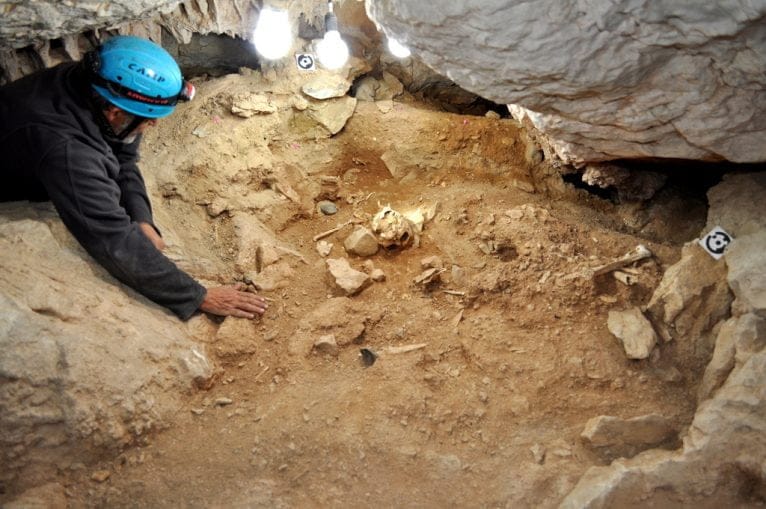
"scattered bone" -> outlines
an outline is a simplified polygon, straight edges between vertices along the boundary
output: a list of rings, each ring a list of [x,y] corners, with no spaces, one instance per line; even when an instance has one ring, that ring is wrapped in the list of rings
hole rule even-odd
[[[600,267],[593,269],[593,277],[599,276],[612,271],[619,269],[636,262],[652,256],[651,251],[643,245],[639,244],[633,251],[614,261]]]
[[[433,267],[424,271],[414,279],[414,284],[425,286],[433,282],[437,282],[441,279],[440,275],[447,270],[443,268],[437,268]]]
[[[214,401],[214,405],[220,407],[230,405],[233,403],[233,400],[229,398],[225,397],[222,397],[218,398]]]
[[[347,221],[344,223],[340,224],[334,228],[321,233],[314,236],[313,239],[315,242],[341,230],[347,226],[357,221],[353,219]]]
[[[303,263],[307,265],[308,265],[308,263],[306,259],[299,253],[298,252],[285,247],[279,246],[275,246],[274,245],[275,249],[279,250],[296,257]]]
[[[338,345],[334,334],[327,334],[319,337],[314,343],[313,347],[317,352],[334,356],[338,356]]]
[[[466,293],[461,291],[448,290],[444,290],[444,293],[447,294],[455,296],[461,296],[461,297],[466,295]]]
[[[411,221],[402,214],[393,209],[389,206],[385,206],[374,216],[371,222],[372,230],[377,239],[379,244],[385,248],[401,248],[411,245],[415,237],[415,230]]]
[[[462,308],[453,318],[451,324],[453,328],[456,328],[461,321],[462,321],[463,317],[464,310]]]
[[[316,249],[319,255],[324,258],[328,256],[331,252],[334,245],[325,241],[321,240],[316,244]]]
[[[390,346],[385,348],[382,352],[389,354],[400,354],[418,350],[425,348],[427,345],[427,343],[422,343],[418,344],[407,345],[397,346]]]
[[[628,273],[624,271],[617,270],[612,273],[613,277],[618,281],[628,286],[631,286],[637,283],[637,279],[635,276]]]

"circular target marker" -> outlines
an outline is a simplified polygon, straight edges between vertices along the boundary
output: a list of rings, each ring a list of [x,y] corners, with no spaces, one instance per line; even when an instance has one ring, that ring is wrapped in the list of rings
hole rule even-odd
[[[295,54],[296,58],[296,64],[299,69],[303,71],[311,71],[315,70],[315,59],[312,54],[304,53]]]
[[[705,235],[698,243],[715,259],[720,259],[724,254],[727,247],[733,240],[731,236],[720,227],[716,227]]]

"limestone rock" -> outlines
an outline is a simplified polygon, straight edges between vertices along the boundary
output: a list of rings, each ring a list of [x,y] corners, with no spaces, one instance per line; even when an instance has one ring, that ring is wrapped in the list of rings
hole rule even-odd
[[[720,226],[736,238],[760,232],[766,228],[766,214],[763,213],[764,201],[766,194],[766,172],[761,171],[752,173],[731,173],[724,175],[723,181],[710,189],[707,194],[709,205],[707,223],[704,232],[708,232],[716,226]]]
[[[669,341],[675,336],[692,338],[695,342],[716,323],[728,314],[732,298],[726,279],[726,267],[724,263],[718,263],[711,257],[695,242],[691,242],[684,246],[681,259],[666,270],[647,307],[647,314],[657,326],[659,332],[665,341]]]
[[[66,509],[68,505],[64,486],[57,483],[48,483],[28,490],[23,493],[9,502],[3,504],[3,509]]]
[[[666,418],[660,415],[650,414],[627,419],[610,416],[600,416],[590,419],[586,424],[581,437],[588,446],[594,448],[604,457],[610,459],[617,457],[631,457],[644,450],[656,447],[673,439],[678,434],[671,422]]]
[[[261,334],[258,329],[259,323],[253,320],[243,318],[231,317],[227,317],[218,329],[215,342],[215,352],[219,358],[228,359],[233,361],[238,360],[243,356],[249,356],[257,351],[257,341]]]
[[[372,256],[376,254],[379,248],[378,242],[375,236],[369,229],[358,225],[349,236],[344,240],[344,248],[348,253],[363,257]]]
[[[740,281],[735,303],[730,310],[735,314],[720,326],[713,358],[704,375],[698,393],[699,405],[693,421],[684,437],[683,448],[677,451],[647,451],[629,460],[618,460],[608,467],[591,468],[582,477],[575,488],[561,504],[562,508],[595,508],[629,506],[634,503],[636,494],[641,492],[641,505],[648,506],[668,505],[667,493],[673,493],[674,502],[685,506],[708,505],[734,507],[746,507],[766,498],[766,477],[763,460],[766,456],[766,359],[766,320],[755,313],[753,292],[745,286],[749,275],[756,279],[764,270],[755,262],[762,257],[763,247],[757,239],[766,220],[762,212],[766,194],[762,175],[728,175],[722,183],[710,190],[708,226],[720,225],[733,234],[741,251],[730,260],[728,250],[724,257],[725,264],[708,265],[712,258],[702,251],[692,253],[687,245],[679,264],[681,270],[668,269],[658,291],[664,286],[657,316],[674,317],[677,325],[691,302],[698,318],[690,317],[683,340],[714,323],[708,314],[717,314],[716,321],[729,314],[729,306],[722,307],[718,279],[726,281],[725,265],[729,265],[729,284]],[[680,290],[673,290],[666,280],[671,270],[679,277]],[[718,272],[712,278],[710,269]]]
[[[705,371],[703,378],[698,389],[698,403],[711,397],[715,391],[721,386],[734,368],[735,364],[742,364],[754,353],[763,348],[766,341],[766,320],[751,313],[727,320],[721,327],[718,333],[713,356]]]
[[[443,264],[442,259],[435,255],[431,255],[420,260],[420,264],[422,269],[426,269],[433,268],[439,269],[443,268]]]
[[[590,185],[606,188],[614,188],[620,201],[624,202],[645,201],[651,199],[664,185],[667,179],[667,175],[648,171],[631,171],[619,165],[606,163],[590,164],[586,166],[582,176],[582,181]]]
[[[371,271],[370,276],[373,282],[381,282],[385,281],[386,277],[385,273],[380,269],[376,268]]]
[[[346,297],[338,297],[329,299],[310,312],[301,320],[296,329],[290,336],[288,348],[292,355],[309,355],[317,338],[322,336],[333,335],[340,349],[354,342],[360,341],[366,330],[379,322],[383,314],[381,310],[376,310],[362,305],[358,305],[352,300]]]
[[[212,367],[201,346],[193,342],[185,326],[168,312],[117,282],[83,251],[52,212],[21,204],[4,204],[0,209],[0,324],[0,430],[0,481],[9,482],[18,476],[23,479],[27,469],[55,472],[58,467],[122,448],[164,423],[176,409],[174,394],[204,383],[212,377]]]
[[[367,286],[370,282],[369,276],[363,272],[355,270],[351,267],[346,259],[327,259],[326,261],[329,273],[335,286],[346,295],[353,295],[359,292]]]
[[[233,114],[243,118],[249,118],[257,114],[265,114],[277,112],[277,108],[267,96],[263,94],[250,94],[242,96],[235,97],[232,104],[231,111]]]
[[[585,7],[575,0],[544,0],[531,7],[525,3],[478,0],[451,3],[436,9],[418,0],[366,0],[366,11],[388,36],[406,41],[413,53],[434,70],[450,78],[465,89],[500,104],[509,104],[514,118],[528,117],[533,125],[553,139],[556,152],[563,160],[578,162],[657,157],[755,162],[766,160],[766,93],[765,26],[766,3],[743,0],[731,0],[706,10],[693,3],[628,1],[617,4],[600,0]]]
[[[729,245],[725,253],[726,264],[728,265],[728,282],[736,298],[740,309],[750,311],[766,319],[766,260],[763,255],[766,251],[766,229],[754,234],[737,237],[733,243]]]
[[[109,26],[127,21],[144,18],[153,12],[171,10],[180,0],[121,0],[105,3],[70,3],[53,1],[27,2],[15,4],[15,8],[3,13],[3,22],[0,26],[0,42],[2,46],[21,47],[36,41],[55,39],[63,35],[78,33],[94,27]]]
[[[355,86],[355,97],[359,100],[372,102],[390,100],[402,94],[404,90],[402,83],[394,76],[391,73],[383,72],[382,79],[378,79],[372,76],[368,76],[362,79]]]
[[[330,135],[334,135],[341,131],[350,117],[352,116],[355,110],[357,99],[345,96],[339,99],[325,100],[318,104],[313,102],[306,111],[306,114],[328,131]]]
[[[338,356],[338,345],[334,335],[331,334],[321,336],[315,341],[313,346],[316,351],[323,354],[327,354],[333,356]]]
[[[623,311],[610,311],[608,317],[608,327],[611,333],[617,337],[622,343],[628,358],[633,359],[644,359],[648,357],[657,341],[657,336],[651,324],[644,316],[639,308],[633,308]]]
[[[315,99],[322,100],[333,98],[343,97],[347,92],[351,85],[349,81],[338,74],[334,73],[326,73],[322,72],[309,82],[304,84],[301,88],[303,93]]]

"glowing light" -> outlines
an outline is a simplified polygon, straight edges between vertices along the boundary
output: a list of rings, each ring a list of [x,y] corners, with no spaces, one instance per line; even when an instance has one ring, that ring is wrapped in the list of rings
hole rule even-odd
[[[338,31],[334,30],[326,31],[325,37],[317,44],[317,55],[322,66],[331,70],[340,68],[347,62],[349,55],[349,51],[348,47],[341,37]]]
[[[270,7],[266,7],[261,10],[253,37],[253,42],[258,53],[264,58],[268,60],[277,60],[282,58],[290,51],[293,42],[289,20],[287,11]]]
[[[328,1],[328,12],[325,17],[325,34],[323,38],[316,46],[317,54],[320,63],[327,69],[333,70],[341,68],[347,62],[349,55],[349,50],[347,45],[340,35],[338,28],[337,18],[333,11],[333,1]]]
[[[405,46],[400,43],[395,39],[391,38],[388,38],[388,48],[391,53],[396,57],[401,59],[408,58],[411,54],[410,50]]]

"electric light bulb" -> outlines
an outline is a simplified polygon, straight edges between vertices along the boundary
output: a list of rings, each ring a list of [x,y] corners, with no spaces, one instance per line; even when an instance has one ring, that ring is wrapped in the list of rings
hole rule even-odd
[[[396,39],[388,38],[388,48],[391,53],[396,57],[401,59],[409,57],[411,54],[410,50],[405,46],[400,43]]]
[[[283,58],[290,50],[292,46],[292,35],[287,11],[270,7],[266,7],[261,10],[253,36],[253,42],[258,53],[264,58],[270,60],[277,60]]]
[[[347,62],[349,55],[349,51],[348,47],[341,37],[337,30],[328,30],[321,41],[317,45],[316,49],[318,58],[323,67],[332,70],[341,68]]]

